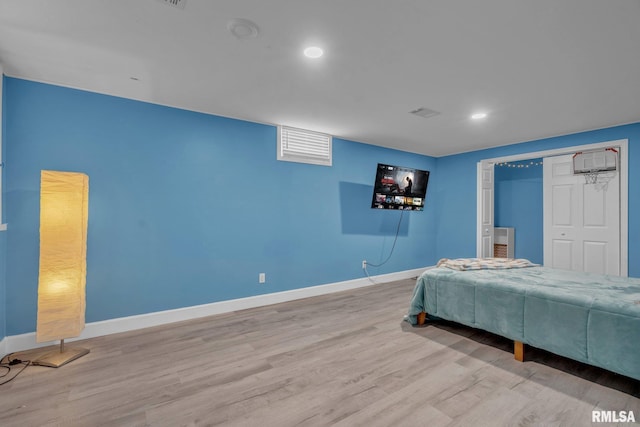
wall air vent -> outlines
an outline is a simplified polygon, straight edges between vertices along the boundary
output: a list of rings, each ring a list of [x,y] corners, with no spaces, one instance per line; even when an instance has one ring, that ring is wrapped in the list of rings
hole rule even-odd
[[[172,6],[182,10],[184,10],[186,3],[187,0],[156,0],[164,4]]]
[[[277,139],[277,160],[314,164],[328,166],[332,166],[332,136],[330,135],[282,126],[278,126]]]
[[[440,114],[442,113],[424,107],[422,107],[409,112],[412,114],[425,118],[429,118]]]

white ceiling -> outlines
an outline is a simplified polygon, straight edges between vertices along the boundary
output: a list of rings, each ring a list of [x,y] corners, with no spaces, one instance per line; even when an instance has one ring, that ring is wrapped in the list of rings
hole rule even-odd
[[[186,0],[184,11],[156,0],[0,0],[0,59],[6,75],[252,121],[298,127],[328,133],[341,138],[435,156],[444,155],[640,121],[640,0]],[[239,40],[226,29],[229,20],[241,17],[255,22],[260,29],[257,38]],[[323,47],[325,54],[321,59],[309,60],[301,52],[309,43]],[[427,120],[408,113],[422,106],[442,113]],[[469,115],[478,109],[490,113],[485,121],[471,121]]]

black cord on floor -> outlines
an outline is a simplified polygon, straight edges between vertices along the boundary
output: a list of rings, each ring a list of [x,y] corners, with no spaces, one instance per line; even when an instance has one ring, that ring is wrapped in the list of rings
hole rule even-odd
[[[21,369],[7,380],[0,382],[0,386],[1,386],[13,380],[28,367],[32,363],[29,360],[25,361],[15,358],[11,359],[13,352],[4,356],[0,361],[0,368],[6,369],[5,373],[1,374],[0,378],[4,378],[8,377],[11,373],[13,367],[19,365],[23,365]]]

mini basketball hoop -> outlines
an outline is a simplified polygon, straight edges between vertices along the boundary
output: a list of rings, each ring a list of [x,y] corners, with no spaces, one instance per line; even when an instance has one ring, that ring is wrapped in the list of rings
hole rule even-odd
[[[598,179],[599,171],[597,170],[591,170],[583,173],[585,180],[585,184],[596,184]]]
[[[586,184],[595,184],[598,182],[599,174],[612,172],[615,174],[618,168],[618,151],[614,148],[611,147],[603,149],[582,152],[578,152],[573,155],[573,175],[581,174],[584,175]]]

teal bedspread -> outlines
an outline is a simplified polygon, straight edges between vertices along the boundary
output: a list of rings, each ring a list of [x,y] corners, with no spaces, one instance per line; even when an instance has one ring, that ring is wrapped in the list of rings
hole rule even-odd
[[[454,271],[448,268],[436,268],[425,271],[417,280],[407,318],[410,323],[415,324],[419,313],[423,311],[431,315],[481,329],[570,358],[607,369],[640,380],[640,279],[581,273],[542,267],[499,270]]]

